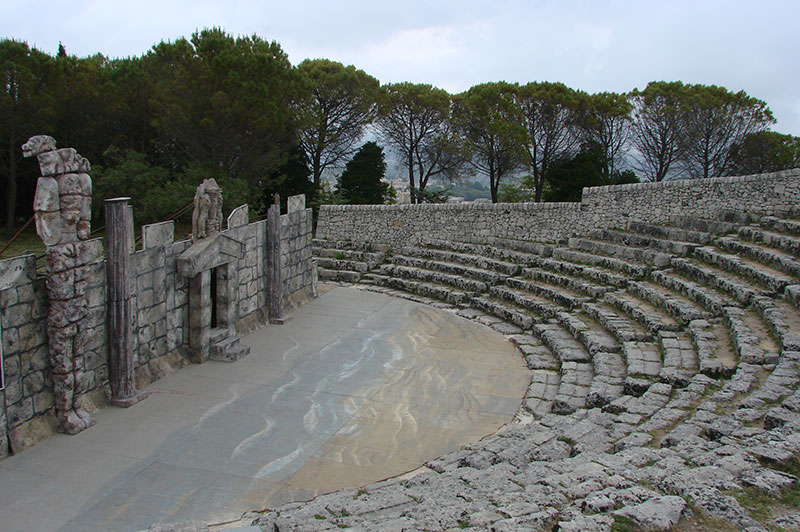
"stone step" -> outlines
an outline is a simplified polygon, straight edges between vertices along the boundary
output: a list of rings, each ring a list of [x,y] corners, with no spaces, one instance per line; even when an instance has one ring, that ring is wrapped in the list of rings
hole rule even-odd
[[[599,407],[609,404],[623,395],[626,372],[623,360],[619,353],[599,352],[594,354],[592,358],[593,372],[593,377],[586,396],[586,406],[590,408]]]
[[[651,339],[652,335],[635,322],[615,311],[610,307],[602,303],[584,303],[582,307],[587,314],[598,322],[617,339],[618,342],[643,341]]]
[[[339,259],[367,263],[370,269],[375,268],[385,260],[385,254],[380,252],[370,252],[354,250],[342,250],[334,248],[312,248],[312,253],[314,257]]]
[[[749,364],[761,365],[768,364],[777,364],[779,357],[780,349],[773,341],[765,324],[759,323],[760,317],[756,316],[753,310],[747,311],[738,307],[726,307],[723,314],[726,325],[730,331],[730,335],[740,361]]]
[[[652,333],[662,330],[680,330],[680,324],[673,318],[656,307],[624,291],[619,291],[615,292],[610,292],[605,294],[603,300],[608,304],[619,309],[639,323]]]
[[[542,417],[551,412],[552,405],[557,396],[561,382],[561,377],[559,373],[549,370],[533,370],[531,384],[528,389],[524,403],[524,408],[536,417]]]
[[[555,317],[556,313],[564,309],[551,302],[540,297],[536,297],[529,293],[513,289],[506,286],[495,286],[490,288],[488,295],[495,299],[510,302],[521,309],[525,309],[545,318],[551,318]]]
[[[787,302],[762,296],[754,299],[752,307],[759,313],[766,323],[770,330],[776,338],[780,345],[782,356],[785,351],[800,351],[800,318],[798,315],[797,309]]]
[[[323,281],[332,281],[348,283],[358,283],[361,279],[362,275],[360,272],[343,270],[332,270],[320,267],[318,270],[318,278]]]
[[[649,271],[649,267],[639,264],[632,263],[611,257],[578,251],[568,248],[557,248],[553,250],[553,258],[560,260],[603,268],[621,273],[634,278],[638,278],[645,277]]]
[[[623,287],[627,284],[628,277],[614,273],[605,269],[592,266],[549,258],[544,258],[538,257],[526,264],[545,271],[579,278],[606,287],[609,285],[615,287]]]
[[[535,322],[535,318],[523,309],[517,307],[497,300],[493,297],[481,296],[476,296],[471,299],[471,306],[493,315],[503,320],[513,324],[525,330],[529,330]]]
[[[573,362],[591,362],[591,355],[584,345],[572,336],[568,330],[558,323],[538,323],[533,325],[532,329],[532,333],[546,345],[561,363],[572,361]]]
[[[488,286],[486,282],[480,281],[462,276],[457,274],[445,273],[441,271],[425,269],[417,267],[392,264],[382,264],[379,270],[380,274],[386,276],[403,278],[432,283],[439,285],[447,285],[462,291],[482,293],[488,291]]]
[[[698,358],[691,337],[686,332],[664,331],[659,331],[658,335],[663,357],[663,367],[659,375],[662,381],[680,387],[687,386],[698,369]]]
[[[728,252],[733,253],[743,258],[748,258],[761,264],[770,266],[782,272],[796,277],[800,277],[800,261],[796,260],[793,256],[756,244],[743,242],[735,238],[721,238],[716,241],[716,245],[720,248]]]
[[[501,283],[507,278],[507,275],[500,274],[483,268],[455,263],[449,261],[431,260],[403,254],[404,255],[395,255],[390,258],[391,263],[396,265],[436,271],[463,277],[468,277],[490,285]],[[403,251],[410,251],[407,247]]]
[[[755,252],[755,246],[742,245],[734,239],[723,238],[717,240],[717,245],[721,248],[733,254],[723,252],[711,247],[703,247],[695,250],[695,257],[703,261],[717,266],[722,269],[740,276],[749,281],[757,283],[775,292],[781,292],[788,284],[793,284],[794,280],[759,264],[751,264],[738,255],[749,256],[741,250],[744,246]],[[763,254],[757,253],[760,257],[754,259],[762,263],[761,257],[769,259],[768,254],[775,258],[773,253],[767,252]],[[792,267],[789,262],[781,262],[782,265]],[[775,263],[763,261],[769,265]],[[774,265],[783,270],[783,266]],[[800,268],[800,263],[795,264]]]
[[[222,348],[215,350],[213,345],[212,350],[210,357],[211,360],[227,362],[234,362],[248,355],[251,350],[249,346],[238,345],[234,347],[222,349]]]
[[[573,361],[562,362],[561,369],[561,377],[557,393],[552,402],[551,408],[551,412],[557,414],[569,414],[586,407],[586,401],[592,380],[592,364]]]
[[[597,323],[588,316],[582,316],[567,312],[558,312],[555,319],[576,338],[592,354],[600,352],[607,352],[618,353],[621,348],[619,343]]]
[[[622,245],[622,246],[638,248],[645,248],[658,251],[669,254],[684,256],[688,255],[698,244],[690,242],[675,241],[652,237],[636,233],[614,230],[603,229],[592,232],[588,235],[595,240]]]
[[[695,319],[702,319],[708,315],[698,308],[692,303],[685,299],[661,287],[644,282],[636,281],[631,281],[628,285],[628,292],[653,305],[661,309],[666,311],[681,322],[686,324]]]
[[[628,222],[627,230],[634,233],[665,240],[689,242],[696,244],[707,245],[715,236],[709,232],[693,230],[665,225],[656,225],[632,220]]]
[[[319,267],[327,270],[350,271],[364,273],[372,269],[368,263],[351,260],[343,259],[320,257],[315,257],[315,261]]]
[[[672,390],[672,386],[667,383],[654,383],[639,398],[631,395],[623,395],[604,408],[605,411],[618,413],[625,412],[642,416],[646,418],[650,418],[665,406],[669,401]]]
[[[800,382],[800,355],[796,352],[791,352],[791,354],[781,357],[774,369],[769,374],[761,386],[740,402],[740,408],[763,408],[768,405],[780,403],[785,399],[797,394],[798,386]],[[768,421],[766,417],[770,415],[769,411],[765,417],[765,426]],[[779,408],[788,412],[792,409]]]
[[[782,219],[775,217],[771,217],[764,217],[759,220],[761,226],[767,228],[776,232],[798,236],[800,236],[800,221]]]
[[[474,293],[457,290],[449,286],[445,286],[427,282],[408,279],[380,274],[369,273],[364,276],[376,285],[414,294],[446,302],[452,305],[461,306],[468,306],[475,295]]]
[[[738,235],[741,239],[762,244],[768,247],[776,249],[800,258],[800,238],[765,230],[759,227],[749,226],[745,226],[738,229]]]
[[[238,336],[233,335],[230,331],[225,330],[227,335],[220,332],[212,335],[213,340],[210,345],[210,360],[233,362],[242,358],[250,353],[250,347],[241,345]],[[219,328],[214,331],[220,331]]]
[[[611,243],[594,239],[573,237],[569,239],[569,247],[578,251],[596,255],[603,255],[636,262],[653,267],[660,268],[667,266],[671,255],[658,251],[644,248],[634,247]]]
[[[736,366],[735,361],[726,364],[726,360],[720,356],[720,350],[722,347],[719,342],[727,339],[718,338],[714,331],[710,322],[706,320],[694,320],[689,325],[689,332],[693,342],[697,354],[698,364],[698,368],[701,373],[713,378],[720,377],[729,377],[735,370]]]
[[[539,370],[550,370],[554,371],[558,369],[560,364],[550,350],[536,337],[530,334],[519,334],[510,336],[509,339],[521,352],[529,368],[534,371]]]
[[[601,285],[597,283],[555,273],[545,270],[537,268],[526,268],[522,270],[521,276],[532,280],[558,286],[572,291],[581,293],[591,298],[601,297],[604,293],[614,290],[614,287]]]
[[[622,353],[625,359],[626,365],[626,371],[628,375],[636,376],[653,377],[659,376],[663,366],[659,347],[655,342],[635,341],[629,341],[622,344]]]
[[[702,284],[716,288],[725,293],[741,304],[746,305],[757,295],[761,293],[761,288],[752,286],[740,278],[732,275],[727,272],[692,259],[676,257],[671,260],[671,265],[676,271]]]
[[[232,336],[232,332],[230,329],[221,327],[214,327],[209,332],[209,340],[210,344],[216,344],[225,340]]]
[[[428,247],[485,256],[503,260],[506,254],[521,253],[527,255],[534,255],[547,257],[552,255],[553,246],[548,244],[537,242],[492,238],[488,238],[486,242],[477,243],[463,242],[435,239],[423,239],[422,244]]]
[[[505,275],[519,275],[524,267],[532,267],[551,272],[582,278],[602,285],[606,284],[621,287],[625,286],[627,278],[607,270],[566,261],[552,259],[547,257],[529,253],[483,245],[458,243],[449,242],[450,246],[460,251],[452,251],[411,246],[404,247],[400,252],[404,254],[446,262],[455,262],[482,269],[489,270]],[[444,242],[438,241],[439,245],[444,246]],[[489,255],[496,258],[488,258],[484,255]],[[546,248],[552,252],[552,248]]]
[[[506,279],[506,285],[511,288],[524,291],[529,293],[554,302],[556,304],[570,308],[580,307],[583,303],[589,300],[589,298],[575,295],[569,293],[563,288],[559,287],[555,287],[518,278],[512,277]]]
[[[670,218],[670,225],[689,230],[694,231],[719,235],[735,232],[738,228],[738,224],[726,221],[705,219],[697,218],[689,216],[674,216]]]
[[[691,281],[679,277],[671,270],[652,271],[651,277],[654,282],[668,289],[672,290],[685,296],[699,304],[707,311],[713,315],[717,316],[721,315],[723,307],[731,302],[725,300],[716,292]]]
[[[312,248],[323,249],[335,249],[338,251],[350,250],[354,251],[386,253],[390,249],[388,245],[369,242],[360,242],[345,240],[338,240],[316,239],[312,239]]]
[[[400,250],[400,254],[412,257],[416,257],[449,263],[461,264],[483,270],[487,270],[502,275],[514,275],[521,267],[515,263],[485,257],[484,254],[475,254],[463,252],[416,246],[405,246]],[[480,246],[471,245],[470,248],[476,248]]]

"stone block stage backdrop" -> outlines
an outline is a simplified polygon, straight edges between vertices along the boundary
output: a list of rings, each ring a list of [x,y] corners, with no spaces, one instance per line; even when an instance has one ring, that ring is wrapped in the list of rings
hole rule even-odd
[[[292,309],[311,299],[314,285],[311,257],[312,215],[302,196],[289,198],[290,213],[277,216],[271,231],[266,220],[250,223],[246,205],[233,210],[223,229],[222,191],[212,179],[198,186],[193,219],[193,240],[175,241],[173,221],[143,226],[143,248],[133,252],[133,225],[126,197],[106,201],[106,257],[101,239],[90,239],[91,180],[89,163],[72,148],[56,149],[55,139],[38,135],[25,144],[24,154],[37,157],[43,174],[37,184],[35,206],[37,231],[47,247],[45,274],[37,272],[35,256],[27,255],[0,261],[0,329],[3,377],[0,401],[0,456],[17,452],[57,431],[76,433],[94,424],[91,412],[110,403],[128,407],[143,398],[139,389],[182,366],[211,359],[234,360],[247,354],[235,337],[270,321],[281,322]],[[277,285],[270,288],[269,263],[278,264],[274,276]],[[270,293],[280,301],[270,306]],[[273,306],[281,315],[268,314]]]

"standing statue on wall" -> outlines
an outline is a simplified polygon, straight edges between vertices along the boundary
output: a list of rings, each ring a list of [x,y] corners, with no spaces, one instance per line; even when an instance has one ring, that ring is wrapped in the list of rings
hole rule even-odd
[[[35,219],[37,232],[46,246],[46,284],[49,302],[47,325],[50,363],[53,379],[55,408],[59,430],[71,434],[78,433],[94,424],[94,420],[82,405],[82,395],[86,390],[86,377],[84,371],[84,351],[91,339],[90,318],[86,293],[91,266],[102,259],[102,245],[99,240],[89,241],[90,229],[92,183],[89,174],[90,164],[72,148],[56,149],[56,141],[50,136],[33,136],[22,146],[24,157],[37,156],[42,175],[38,180],[34,200]]]
[[[194,208],[192,220],[192,241],[195,242],[219,232],[221,228],[222,214],[222,191],[214,178],[204,180],[197,188],[194,198]]]

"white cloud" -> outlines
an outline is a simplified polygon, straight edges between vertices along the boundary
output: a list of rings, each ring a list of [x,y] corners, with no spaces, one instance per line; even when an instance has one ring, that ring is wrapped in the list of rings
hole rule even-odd
[[[173,40],[205,27],[218,26],[233,34],[257,34],[266,39],[279,41],[295,64],[307,57],[324,57],[357,66],[384,82],[409,81],[430,83],[456,93],[484,81],[503,80],[525,82],[536,80],[560,81],[587,92],[626,91],[660,79],[722,85],[732,90],[743,90],[768,102],[778,118],[778,131],[800,135],[800,71],[797,67],[796,21],[800,18],[800,2],[790,0],[684,0],[662,1],[604,0],[494,0],[409,0],[391,3],[362,0],[230,1],[196,0],[141,0],[135,3],[104,0],[26,2],[17,0],[0,3],[0,36],[20,38],[53,54],[61,40],[69,52],[82,56],[99,52],[112,57],[141,55],[160,40]]]

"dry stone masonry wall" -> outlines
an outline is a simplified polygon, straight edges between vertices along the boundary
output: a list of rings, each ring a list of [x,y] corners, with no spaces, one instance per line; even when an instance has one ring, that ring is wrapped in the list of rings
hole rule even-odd
[[[785,214],[797,206],[800,198],[800,168],[763,175],[633,184],[585,188],[580,203],[467,204],[451,205],[426,204],[418,205],[325,205],[321,207],[317,233],[318,238],[335,241],[346,240],[357,242],[386,243],[396,247],[428,238],[475,242],[493,238],[547,241],[556,241],[599,228],[625,227],[629,219],[653,223],[664,223],[674,216],[714,217],[721,211],[744,212],[761,215]]]

